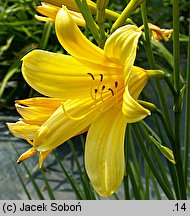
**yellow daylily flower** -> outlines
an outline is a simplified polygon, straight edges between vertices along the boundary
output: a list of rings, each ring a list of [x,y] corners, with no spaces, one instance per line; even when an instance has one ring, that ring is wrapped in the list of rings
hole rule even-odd
[[[159,40],[164,39],[162,40],[168,41],[171,36],[173,32],[173,29],[162,29],[155,25],[151,23],[148,23],[148,26],[151,31],[152,35],[152,36],[155,40]],[[143,24],[140,28],[140,29],[144,29],[144,25]]]
[[[136,26],[128,25],[122,27],[118,29],[107,39],[104,49],[99,48],[87,39],[82,33],[72,18],[67,9],[64,7],[58,11],[55,21],[55,27],[57,36],[59,41],[66,51],[71,55],[67,55],[49,52],[41,50],[35,50],[26,55],[23,59],[22,72],[25,79],[33,88],[46,96],[65,99],[55,111],[37,130],[31,143],[33,147],[32,152],[28,152],[29,157],[35,150],[46,155],[55,148],[74,136],[84,131],[88,130],[87,138],[85,148],[85,164],[87,173],[94,188],[101,196],[107,197],[112,195],[120,186],[123,179],[125,169],[124,156],[124,144],[125,130],[127,123],[131,123],[139,121],[150,115],[150,111],[141,106],[137,101],[138,97],[148,80],[149,71],[134,65],[138,40],[142,33]]]
[[[80,13],[81,12],[76,3],[75,0],[43,0],[44,3],[53,5],[59,7],[59,10],[62,6],[63,5],[65,6],[71,11]],[[114,11],[107,9],[105,9],[105,17],[110,19],[114,21],[115,20],[120,16],[120,14]],[[90,10],[93,15],[96,15],[97,13],[97,4],[94,2],[90,0],[86,0],[87,3]],[[127,18],[128,23],[132,23],[132,21],[128,19]]]
[[[76,0],[43,0],[43,2],[53,5],[54,5],[60,8],[63,6],[61,5],[65,5],[68,9],[73,11],[80,12],[80,11],[75,1]],[[95,14],[96,12],[96,3],[92,2],[94,1],[88,0],[87,1],[87,3],[92,13]]]
[[[42,1],[42,5],[36,7],[36,10],[44,16],[40,16],[36,14],[35,17],[38,21],[53,22],[55,21],[55,18],[57,13],[60,9],[60,7],[51,4],[43,3]],[[73,19],[79,27],[80,26],[85,26],[85,21],[81,13],[70,10],[69,11]]]

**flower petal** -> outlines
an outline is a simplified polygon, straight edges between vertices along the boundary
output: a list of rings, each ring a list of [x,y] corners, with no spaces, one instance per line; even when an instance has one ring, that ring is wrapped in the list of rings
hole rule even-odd
[[[24,139],[26,139],[26,135],[29,139],[33,140],[36,133],[39,128],[39,127],[40,126],[27,124],[21,121],[19,121],[15,123],[7,123],[7,125],[10,131],[14,136]]]
[[[147,83],[148,82],[148,78],[149,74],[145,69],[135,66],[133,66],[132,69],[129,80],[128,81],[128,87],[130,94],[134,100],[137,100],[141,92]]]
[[[124,142],[126,123],[122,113],[119,109],[113,107],[107,111],[99,116],[91,125],[87,135],[87,139],[85,147],[85,164],[88,175],[93,186],[98,194],[102,196],[107,197],[111,196],[118,188],[121,184],[123,179],[125,163],[124,162]]]
[[[54,22],[58,11],[60,10],[60,7],[54,6],[56,5],[46,4],[42,2],[42,6],[37,6],[36,9],[38,12],[47,17],[43,17],[36,15],[34,16],[38,19],[36,20],[43,21],[47,21]],[[76,23],[77,25],[81,26],[85,26],[85,21],[81,13],[76,12],[71,10],[69,10],[70,13],[72,17]]]
[[[55,5],[59,7],[63,7],[61,6],[64,5],[71,10],[75,11],[80,12],[80,11],[75,1],[76,0],[44,0],[44,2],[48,2],[47,3]],[[96,11],[96,5],[93,1],[87,0],[87,3],[93,13],[97,12]]]
[[[26,159],[31,157],[35,155],[37,152],[35,149],[35,147],[34,149],[33,147],[29,149],[21,155],[17,161],[18,165],[19,164]]]
[[[142,68],[133,66],[132,69],[128,82],[125,88],[125,93],[124,91],[123,98],[122,111],[124,115],[126,118],[127,122],[132,123],[142,120],[144,118],[148,115],[150,115],[150,111],[141,106],[137,101],[136,101],[139,95],[146,84],[148,80],[148,73],[143,69]]]
[[[31,87],[42,94],[52,97],[57,97],[66,99],[75,98],[82,98],[91,97],[92,89],[97,87],[100,82],[100,74],[104,75],[104,83],[114,83],[115,79],[123,79],[121,71],[121,68],[107,67],[107,65],[99,65],[90,63],[85,61],[81,63],[71,56],[39,50],[35,50],[23,57],[22,72],[25,79]],[[88,75],[93,74],[94,80]]]
[[[41,126],[53,113],[61,104],[64,100],[62,99],[43,98],[38,97],[40,98],[32,98],[24,100],[17,100],[15,105],[18,112],[23,118],[22,121],[29,124],[35,125],[39,125]]]
[[[55,27],[57,36],[59,41],[65,50],[73,56],[79,58],[84,59],[101,64],[105,64],[106,60],[103,53],[103,50],[98,47],[91,42],[85,37],[76,24],[72,18],[69,12],[66,7],[63,6],[59,11],[57,14],[55,21]]]
[[[128,123],[133,123],[139,121],[143,119],[147,116],[150,115],[150,111],[141,106],[139,103],[132,98],[129,92],[128,87],[126,87],[123,97],[122,111]]]
[[[41,168],[45,159],[46,159],[51,152],[51,150],[49,151],[40,152],[39,159],[39,167]]]
[[[64,103],[64,109],[62,106],[58,108],[50,118],[41,126],[37,132],[36,136],[34,139],[34,144],[33,144],[36,149],[41,152],[45,151],[49,151],[55,148],[63,143],[72,137],[76,136],[78,134],[89,126],[98,113],[93,107],[94,107],[94,103],[92,99],[78,99],[74,100],[69,100]],[[86,117],[82,118],[81,117],[81,116],[85,116]]]
[[[31,98],[20,100],[16,100],[16,104],[18,104],[33,107],[39,107],[37,108],[45,107],[49,109],[56,109],[60,106],[63,101],[64,103],[64,99],[58,98],[54,98],[38,97],[33,97],[35,98]]]
[[[116,63],[120,65],[124,68],[124,74],[127,79],[131,71],[136,55],[136,51],[139,38],[142,34],[141,30],[137,27],[133,25],[126,25],[116,30],[108,39],[105,44],[104,51],[106,57],[111,61]]]

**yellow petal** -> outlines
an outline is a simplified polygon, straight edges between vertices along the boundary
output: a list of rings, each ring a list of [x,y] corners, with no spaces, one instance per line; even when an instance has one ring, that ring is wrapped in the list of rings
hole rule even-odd
[[[42,3],[42,6],[37,6],[36,9],[38,12],[47,17],[43,17],[36,15],[35,14],[35,18],[40,21],[45,21],[54,22],[58,11],[59,11],[60,7],[57,7],[53,5],[49,4]],[[73,19],[76,23],[77,25],[81,26],[85,26],[85,21],[81,13],[76,12],[71,10],[69,10],[70,13]]]
[[[148,73],[143,69],[142,68],[133,66],[132,69],[131,73],[126,86],[125,89],[125,93],[124,91],[123,98],[122,111],[124,115],[126,118],[127,122],[132,123],[139,121],[146,117],[148,115],[150,115],[150,111],[141,106],[136,100],[137,100],[139,95],[146,84],[148,80]]]
[[[46,159],[51,152],[51,149],[50,151],[40,152],[39,159],[39,167],[41,168],[45,159]]]
[[[27,124],[21,121],[19,121],[15,123],[7,123],[7,125],[10,131],[14,136],[24,139],[26,139],[26,135],[29,139],[33,140],[36,133],[39,128],[39,127],[40,126]]]
[[[37,153],[37,152],[33,147],[31,148],[22,154],[17,161],[17,163],[20,163],[24,160],[31,157]]]
[[[119,109],[113,107],[101,115],[92,123],[89,130],[87,135],[87,139],[85,147],[85,164],[87,173],[94,188],[99,195],[106,197],[110,196],[118,189],[122,182],[124,174],[125,163],[124,162],[124,142],[126,123],[122,113]]]
[[[94,107],[94,103],[92,99],[88,99],[80,100],[82,99],[78,99],[74,100],[69,100],[64,103],[64,110],[62,106],[58,108],[50,118],[41,126],[37,132],[36,136],[34,139],[34,146],[37,150],[41,152],[45,151],[49,151],[55,148],[63,143],[72,137],[73,137],[80,133],[81,131],[86,129],[91,123],[98,113],[93,107]],[[79,118],[84,115],[87,114],[84,118]],[[67,114],[65,112],[66,110]],[[79,120],[76,119],[78,118]]]
[[[33,97],[35,98],[30,98],[22,100],[16,100],[16,104],[20,104],[21,105],[37,107],[42,108],[40,107],[45,107],[49,109],[57,109],[61,104],[64,100],[65,99],[58,98],[54,98],[38,97]]]
[[[142,32],[136,26],[132,25],[126,25],[116,30],[108,39],[105,44],[104,52],[106,57],[111,61],[112,61],[124,67],[124,75],[127,79],[131,71],[136,55],[136,51],[139,38],[141,36]]]
[[[100,82],[100,74],[104,75],[104,83],[105,85],[110,83],[114,84],[115,80],[119,80],[123,79],[121,71],[121,68],[108,67],[107,64],[103,65],[99,65],[90,63],[86,61],[80,62],[71,56],[60,54],[39,50],[35,50],[23,57],[22,72],[24,77],[28,84],[37,91],[45,95],[52,97],[56,97],[68,99],[73,98],[82,98],[91,97],[92,89],[97,87]],[[91,73],[94,77],[94,81],[90,75]]]
[[[16,104],[17,105],[15,105],[18,112],[23,118],[22,121],[26,123],[31,124],[42,125],[51,115],[54,112],[51,108],[51,110],[45,107],[41,107],[40,109],[35,107],[27,107]]]
[[[61,104],[64,100],[62,99],[43,98],[39,97],[40,98],[33,98],[22,100],[17,100],[15,105],[18,112],[23,118],[22,121],[28,124],[36,125],[40,125],[41,126],[53,113]]]
[[[56,16],[56,15],[60,8],[53,5],[49,4],[42,3],[42,6],[37,6],[36,9],[38,12],[45,16],[50,18],[54,20]]]
[[[129,92],[132,98],[136,100],[137,100],[141,92],[147,83],[148,81],[148,77],[149,73],[145,70],[142,68],[135,66],[133,66],[132,69],[129,80],[128,81],[128,86]]]
[[[86,23],[81,13],[76,12],[71,10],[69,10],[69,12],[71,15],[75,23],[79,26],[80,26],[84,27],[86,24]]]
[[[38,21],[49,22],[53,23],[54,21],[54,19],[47,17],[40,16],[35,14],[35,19]]]
[[[75,1],[76,0],[44,0],[44,2],[55,5],[59,7],[63,7],[61,6],[64,5],[71,10],[75,11],[80,12],[80,11]],[[93,13],[97,12],[96,11],[96,4],[93,2],[89,0],[87,0],[87,3]]]
[[[132,98],[129,92],[128,87],[129,86],[126,86],[124,94],[123,93],[123,98],[122,111],[128,123],[133,123],[139,121],[143,119],[147,116],[150,115],[150,111],[141,106],[137,101]]]
[[[72,18],[69,12],[66,7],[62,7],[57,14],[55,21],[55,25],[56,33],[57,36],[59,41],[65,50],[73,56],[79,58],[84,59],[101,64],[105,64],[106,60],[103,54],[103,50],[98,47],[91,42],[85,37],[76,24]]]

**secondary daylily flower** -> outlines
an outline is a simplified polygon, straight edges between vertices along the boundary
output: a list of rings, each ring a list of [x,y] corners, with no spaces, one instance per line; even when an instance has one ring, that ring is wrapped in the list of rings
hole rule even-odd
[[[43,2],[53,5],[54,5],[60,8],[63,6],[61,5],[65,5],[68,9],[73,11],[80,12],[80,11],[75,1],[76,0],[43,0]],[[87,3],[92,13],[95,14],[96,12],[96,3],[92,2],[94,1],[88,0],[87,1]]]
[[[55,25],[56,33],[60,43],[71,56],[39,50],[35,50],[26,55],[23,59],[22,72],[25,79],[34,89],[47,96],[65,99],[52,115],[37,129],[36,133],[31,141],[32,149],[43,154],[48,153],[72,137],[84,131],[88,130],[85,148],[85,164],[88,175],[96,191],[102,196],[108,197],[116,191],[121,184],[125,172],[124,151],[124,144],[125,130],[127,123],[132,123],[143,119],[150,114],[150,111],[142,107],[137,101],[138,97],[148,80],[148,75],[153,71],[148,71],[134,65],[138,40],[142,33],[136,26],[128,25],[117,29],[106,41],[104,49],[99,48],[88,40],[82,33],[73,20],[67,9],[64,7],[56,14]]]
[[[55,21],[55,18],[57,13],[60,9],[60,7],[50,4],[47,4],[42,2],[42,4],[41,6],[37,6],[36,9],[37,11],[43,15],[45,16],[43,16],[35,15],[35,17],[38,21],[53,22]],[[80,26],[85,26],[85,21],[81,13],[70,10],[69,11],[73,19],[79,27]]]
[[[80,13],[81,12],[78,7],[75,1],[76,0],[43,0],[43,2],[49,4],[59,7],[59,9],[64,5],[71,11]],[[112,20],[116,20],[120,15],[120,14],[114,11],[107,9],[105,11],[105,17],[110,19]],[[97,11],[97,6],[95,2],[88,0],[86,0],[87,3],[90,10],[93,15],[96,15]],[[131,20],[128,19],[128,23],[131,23]]]
[[[150,23],[148,23],[148,26],[152,33],[152,37],[156,40],[160,40],[162,39],[166,41],[168,41],[171,36],[173,32],[173,29],[161,29],[157,26]],[[144,25],[143,24],[140,28],[140,29],[144,29]]]

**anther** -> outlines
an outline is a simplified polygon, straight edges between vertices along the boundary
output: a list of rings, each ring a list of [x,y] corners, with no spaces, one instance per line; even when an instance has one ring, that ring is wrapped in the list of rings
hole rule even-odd
[[[89,75],[90,75],[93,80],[95,80],[94,76],[92,75],[94,74],[88,73],[86,74]]]
[[[105,85],[102,86],[102,92],[105,88]]]
[[[118,82],[116,80],[115,84],[115,88],[119,87],[118,86]]]
[[[107,89],[110,91],[111,91],[112,95],[113,97],[114,95],[114,91],[110,88]]]
[[[97,94],[98,90],[99,89],[94,89],[95,94]]]
[[[103,74],[100,74],[100,82],[104,81],[103,80]]]

